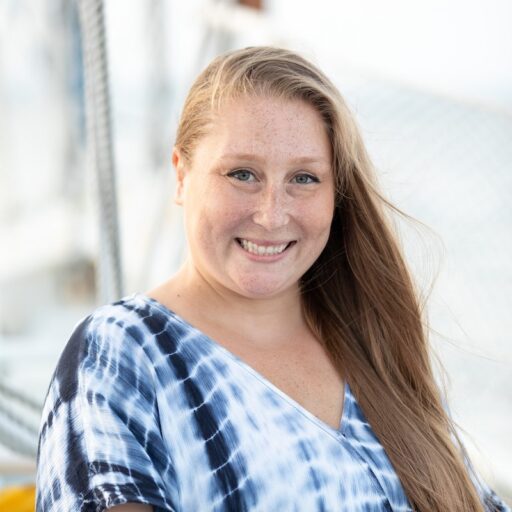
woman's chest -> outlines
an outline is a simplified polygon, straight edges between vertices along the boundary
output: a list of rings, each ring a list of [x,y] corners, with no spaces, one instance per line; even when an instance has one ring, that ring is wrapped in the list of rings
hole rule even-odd
[[[166,387],[165,399],[159,405],[163,436],[168,444],[179,484],[183,510],[252,510],[256,511],[331,510],[353,512],[355,502],[361,512],[385,511],[386,497],[368,465],[341,434],[330,428],[260,373],[264,371],[291,393],[296,383],[290,384],[289,373],[276,372],[268,362],[274,358],[266,358],[263,363],[251,358],[251,363],[259,367],[258,371],[230,356],[217,346],[207,345],[209,349],[196,356],[182,353],[173,357],[173,363],[186,371],[187,377]],[[301,399],[305,396],[301,391],[295,398]]]
[[[297,347],[269,350],[257,350],[238,345],[226,347],[246,364],[293,401],[312,414],[321,421],[336,430],[339,428],[343,409],[343,379],[321,346],[317,343],[297,343]]]

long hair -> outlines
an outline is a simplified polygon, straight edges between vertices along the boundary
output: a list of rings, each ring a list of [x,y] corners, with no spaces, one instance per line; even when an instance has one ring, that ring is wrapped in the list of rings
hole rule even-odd
[[[213,115],[226,99],[252,95],[304,101],[313,106],[322,118],[330,141],[336,189],[335,210],[329,238],[324,251],[300,280],[303,312],[310,328],[324,345],[337,369],[347,378],[359,404],[390,460],[414,509],[421,512],[480,512],[484,510],[464,462],[464,452],[454,426],[443,407],[439,391],[433,376],[422,306],[392,228],[389,215],[394,209],[379,192],[374,177],[374,170],[355,121],[338,90],[322,72],[302,57],[288,50],[270,47],[251,47],[218,56],[196,79],[185,102],[175,144],[187,159],[191,159],[195,146],[208,129]]]

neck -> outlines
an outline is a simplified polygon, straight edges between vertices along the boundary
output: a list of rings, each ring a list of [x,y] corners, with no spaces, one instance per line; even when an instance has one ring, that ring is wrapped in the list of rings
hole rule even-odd
[[[303,332],[306,326],[302,313],[299,286],[269,297],[261,297],[255,298],[247,297],[205,279],[190,262],[186,262],[175,275],[158,288],[149,294],[164,303],[181,316],[192,323],[198,325],[202,322],[217,327],[226,329],[228,325],[231,331],[241,334],[252,343],[260,345],[276,344],[276,340],[294,340],[292,333]]]

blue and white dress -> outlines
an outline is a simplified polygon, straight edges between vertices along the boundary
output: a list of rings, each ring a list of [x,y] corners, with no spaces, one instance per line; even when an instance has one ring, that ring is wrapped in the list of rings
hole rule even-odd
[[[76,326],[56,368],[46,399],[40,433],[37,479],[37,512],[102,511],[112,506],[128,502],[150,503],[156,512],[244,512],[344,512],[411,511],[408,501],[390,462],[346,383],[343,413],[339,429],[333,429],[309,412],[235,355],[153,299],[136,293],[115,303],[98,308]],[[510,511],[488,488],[482,488],[482,496],[490,510]]]

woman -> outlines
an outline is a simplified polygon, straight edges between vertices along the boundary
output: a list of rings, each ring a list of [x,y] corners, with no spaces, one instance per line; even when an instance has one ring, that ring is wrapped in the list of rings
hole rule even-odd
[[[177,172],[176,201],[184,207],[189,254],[184,264],[170,280],[145,294],[136,293],[98,309],[77,325],[57,367],[49,392],[43,418],[38,459],[38,511],[94,510],[139,511],[387,511],[455,512],[509,510],[474,474],[444,408],[432,374],[420,304],[386,215],[388,204],[377,192],[372,176],[372,167],[353,119],[335,86],[314,66],[291,51],[257,46],[229,53],[215,59],[196,80],[185,103],[172,159]]]

